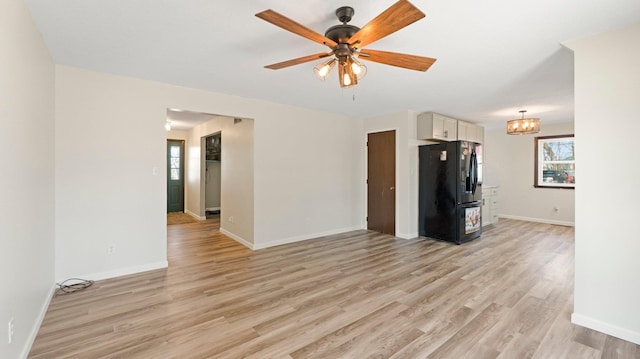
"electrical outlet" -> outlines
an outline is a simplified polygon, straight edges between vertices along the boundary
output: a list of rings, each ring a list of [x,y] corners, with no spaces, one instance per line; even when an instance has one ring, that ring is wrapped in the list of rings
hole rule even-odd
[[[113,244],[108,244],[107,247],[107,254],[110,255],[115,253],[116,252],[115,245]]]
[[[234,218],[235,217],[231,216],[229,217],[228,218],[228,222],[233,223],[234,223]]]
[[[11,318],[8,323],[8,343],[11,344],[13,340],[14,332],[14,320],[15,319]]]

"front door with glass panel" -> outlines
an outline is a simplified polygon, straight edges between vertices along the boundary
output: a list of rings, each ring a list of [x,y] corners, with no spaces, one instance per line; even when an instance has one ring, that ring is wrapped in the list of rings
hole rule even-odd
[[[167,212],[184,212],[184,157],[183,153],[184,149],[184,141],[178,140],[167,140]]]

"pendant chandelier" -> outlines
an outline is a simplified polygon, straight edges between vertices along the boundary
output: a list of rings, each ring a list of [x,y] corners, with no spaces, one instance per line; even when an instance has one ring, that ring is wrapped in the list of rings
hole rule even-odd
[[[520,110],[522,117],[518,119],[507,121],[507,134],[512,135],[532,134],[540,132],[540,120],[537,118],[524,118],[524,116],[527,111],[525,110]]]

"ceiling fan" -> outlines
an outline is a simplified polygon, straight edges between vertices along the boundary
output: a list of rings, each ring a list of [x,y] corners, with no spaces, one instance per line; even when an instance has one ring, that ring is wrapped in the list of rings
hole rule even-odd
[[[335,66],[338,65],[339,79],[341,87],[348,87],[356,85],[366,72],[366,66],[362,65],[359,60],[366,60],[408,69],[420,71],[426,71],[437,59],[399,53],[368,49],[362,48],[405,27],[426,16],[407,0],[399,0],[363,27],[359,28],[348,24],[354,14],[354,8],[347,6],[340,7],[336,11],[336,15],[342,24],[336,25],[327,29],[324,36],[270,9],[256,14],[257,17],[293,33],[329,47],[332,51],[319,53],[264,66],[275,70],[328,57],[332,57],[322,64],[315,66],[314,71],[319,78],[324,80]]]

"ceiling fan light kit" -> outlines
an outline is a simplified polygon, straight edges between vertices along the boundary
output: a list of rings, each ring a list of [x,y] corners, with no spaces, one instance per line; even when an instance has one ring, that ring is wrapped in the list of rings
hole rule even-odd
[[[351,61],[351,57],[346,57],[344,58],[339,58],[339,79],[341,87],[349,87],[357,85],[358,81],[358,78],[353,69]]]
[[[524,118],[524,116],[527,111],[525,110],[520,110],[521,118],[508,121],[507,124],[507,134],[512,135],[534,134],[540,132],[540,120],[537,118]]]
[[[310,55],[265,66],[270,69],[279,69],[320,59],[326,57],[332,57],[313,68],[314,72],[319,79],[323,80],[328,77],[334,67],[338,66],[338,77],[341,88],[355,86],[366,75],[367,69],[359,60],[366,60],[403,68],[421,71],[426,71],[437,59],[399,53],[374,50],[364,50],[363,47],[397,31],[423,18],[426,15],[406,0],[399,0],[367,24],[361,28],[347,24],[355,13],[354,8],[347,6],[340,7],[336,11],[336,15],[341,24],[330,27],[326,32],[324,36],[270,9],[255,15],[260,18],[293,33],[329,47],[331,51],[327,53],[321,53]]]
[[[324,80],[328,77],[336,63],[336,58],[331,58],[331,59],[315,66],[314,68],[314,72],[319,79]]]

